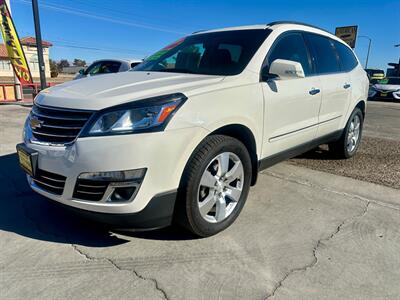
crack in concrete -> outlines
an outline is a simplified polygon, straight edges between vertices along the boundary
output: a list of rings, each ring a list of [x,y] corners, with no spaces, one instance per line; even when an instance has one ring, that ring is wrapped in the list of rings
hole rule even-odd
[[[82,256],[87,260],[91,261],[96,260],[103,260],[109,262],[113,267],[119,271],[124,271],[129,272],[133,274],[138,278],[142,280],[149,281],[153,282],[156,290],[162,294],[164,299],[168,300],[169,299],[166,293],[159,285],[156,279],[152,278],[148,278],[143,276],[133,269],[124,269],[118,266],[112,259],[106,258],[99,258],[93,257],[83,251],[76,245],[71,243],[71,246],[75,252]],[[26,207],[24,204],[24,201],[21,201],[21,206],[23,214],[35,227],[38,233],[45,235],[49,235],[51,236],[58,237],[54,234],[49,232],[45,232],[41,227],[37,221],[30,217]]]
[[[160,292],[163,296],[164,299],[169,300],[169,298],[166,292],[160,287],[158,282],[156,279],[143,276],[133,269],[125,269],[121,267],[113,260],[109,258],[105,257],[101,257],[99,258],[91,256],[80,249],[77,245],[71,244],[72,247],[74,251],[76,251],[79,255],[83,256],[86,260],[92,261],[97,260],[101,260],[106,261],[112,265],[116,270],[121,271],[129,272],[131,273],[138,278],[145,281],[151,281],[154,285],[156,290]]]
[[[318,262],[317,252],[319,248],[322,244],[327,242],[334,238],[341,230],[341,229],[346,223],[350,223],[357,219],[364,217],[367,214],[369,206],[371,202],[367,201],[365,206],[363,210],[360,214],[355,215],[342,221],[336,228],[334,232],[333,232],[327,237],[322,238],[318,240],[313,248],[312,252],[313,254],[313,261],[307,264],[302,267],[294,268],[290,270],[284,275],[282,279],[278,281],[271,292],[267,296],[265,299],[269,299],[275,296],[278,290],[282,287],[284,282],[288,277],[297,272],[305,272],[310,269],[314,267]]]

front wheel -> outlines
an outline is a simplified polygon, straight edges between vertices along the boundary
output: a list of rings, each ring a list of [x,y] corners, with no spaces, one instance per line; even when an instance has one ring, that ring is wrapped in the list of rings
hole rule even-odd
[[[333,143],[329,144],[329,149],[333,155],[339,158],[349,158],[354,156],[360,144],[362,132],[363,124],[363,115],[360,109],[357,106],[352,113],[341,136],[339,140]]]
[[[245,146],[239,141],[231,137],[220,135],[214,135],[208,137],[197,147],[188,164],[184,173],[180,190],[180,195],[178,204],[180,207],[179,222],[195,234],[202,237],[213,235],[223,230],[232,224],[239,214],[245,203],[250,187],[252,170],[250,156]]]

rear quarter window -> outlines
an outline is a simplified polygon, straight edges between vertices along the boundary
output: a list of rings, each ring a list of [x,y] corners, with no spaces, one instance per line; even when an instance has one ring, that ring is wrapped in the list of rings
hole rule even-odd
[[[335,48],[339,56],[340,61],[341,69],[346,72],[353,70],[358,64],[358,62],[352,50],[351,51],[348,47],[337,41],[334,41]]]

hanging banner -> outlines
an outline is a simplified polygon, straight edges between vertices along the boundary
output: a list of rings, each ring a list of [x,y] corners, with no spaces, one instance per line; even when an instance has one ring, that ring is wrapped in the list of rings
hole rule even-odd
[[[5,0],[0,0],[0,21],[1,31],[3,39],[7,52],[15,73],[18,78],[22,84],[27,83],[33,83],[31,73],[22,47],[12,19],[7,5]]]

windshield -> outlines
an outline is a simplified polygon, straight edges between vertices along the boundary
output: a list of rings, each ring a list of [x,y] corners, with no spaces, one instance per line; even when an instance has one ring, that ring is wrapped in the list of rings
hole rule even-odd
[[[246,30],[226,31],[197,34],[181,39],[157,52],[149,57],[141,64],[134,68],[135,71],[148,71],[169,72],[199,74],[214,75],[235,75],[241,73],[260,46],[271,31],[267,29],[254,29],[252,30]]]
[[[390,78],[385,78],[381,80],[378,81],[378,84],[382,84],[395,85],[400,85],[400,77],[388,77]]]
[[[384,71],[383,70],[371,69],[367,69],[365,70],[370,76],[377,75],[384,75]]]

